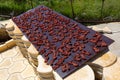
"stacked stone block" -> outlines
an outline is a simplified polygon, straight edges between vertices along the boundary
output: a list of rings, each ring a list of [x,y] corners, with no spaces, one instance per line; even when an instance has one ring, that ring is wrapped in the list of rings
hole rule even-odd
[[[33,50],[31,47],[32,44],[31,43],[25,36],[21,31],[12,21],[13,20],[10,20],[8,25],[6,26],[6,30],[11,38],[15,41],[17,46],[18,46],[24,57],[28,59],[30,63],[31,64],[33,65],[31,66],[37,67],[37,57],[38,53],[36,49]],[[33,52],[32,53],[28,50],[31,50],[28,48],[31,48]]]

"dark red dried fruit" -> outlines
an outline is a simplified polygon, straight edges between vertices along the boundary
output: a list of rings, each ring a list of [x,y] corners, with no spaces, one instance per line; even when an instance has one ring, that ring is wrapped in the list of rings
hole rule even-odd
[[[79,50],[79,46],[74,46],[73,51],[75,52]]]
[[[90,32],[88,31],[86,31],[82,34],[86,35]]]
[[[52,50],[53,57],[52,55],[53,59],[56,59],[58,54],[59,53],[54,50]]]
[[[60,67],[57,65],[53,66],[52,65],[53,70],[55,70]]]
[[[30,33],[29,29],[27,32],[26,30],[26,34],[29,35]]]
[[[81,35],[76,38],[79,40],[84,40],[86,35]]]
[[[80,54],[90,55],[90,53],[84,50],[80,52],[82,53]]]
[[[54,65],[59,65],[63,63],[65,59],[66,58],[62,58],[58,59],[58,62]]]
[[[98,39],[94,38],[92,39],[91,39],[88,41],[95,43],[99,42],[98,41]]]
[[[74,58],[75,61],[80,61],[81,59],[80,54],[76,54]]]
[[[44,49],[40,50],[40,54],[44,54],[45,53],[45,49],[43,48]]]
[[[74,66],[74,67],[78,67],[79,66],[77,62],[71,61],[72,62],[67,62],[70,64]]]
[[[86,59],[85,55],[81,53],[80,55],[83,60],[87,60]]]
[[[104,41],[101,42],[101,47],[106,47],[107,45],[108,44]]]
[[[57,50],[61,53],[65,52],[64,51],[64,50],[60,48]]]
[[[100,52],[100,49],[95,46],[94,45],[93,49],[96,53]]]
[[[61,36],[59,39],[59,41],[63,40],[64,38],[64,36]]]
[[[45,56],[45,63],[47,63],[49,59],[48,55],[46,58]]]
[[[67,64],[63,64],[62,67],[62,72],[65,72],[70,69],[70,66],[66,63]]]
[[[68,44],[70,41],[70,39],[67,39],[63,40],[63,43]]]
[[[38,46],[41,46],[43,43],[42,39],[41,41],[40,39],[37,43]]]
[[[58,40],[57,36],[56,38],[55,36],[53,39],[54,42],[57,42]]]

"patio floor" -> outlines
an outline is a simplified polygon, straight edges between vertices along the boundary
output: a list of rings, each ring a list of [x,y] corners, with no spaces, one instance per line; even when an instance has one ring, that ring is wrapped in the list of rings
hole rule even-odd
[[[13,48],[1,53],[0,54],[0,80],[37,80],[37,76],[36,76],[32,67],[28,62],[27,59],[26,59],[23,57],[21,52],[20,52],[18,47],[17,46],[13,47]]]

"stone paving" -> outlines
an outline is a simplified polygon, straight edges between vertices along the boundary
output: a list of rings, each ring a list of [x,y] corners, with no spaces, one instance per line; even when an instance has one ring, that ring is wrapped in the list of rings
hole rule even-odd
[[[17,46],[14,47],[4,52],[0,53],[0,80],[38,80],[36,74],[35,76],[34,70],[30,64],[28,63],[27,59],[25,59],[22,55],[22,54]]]

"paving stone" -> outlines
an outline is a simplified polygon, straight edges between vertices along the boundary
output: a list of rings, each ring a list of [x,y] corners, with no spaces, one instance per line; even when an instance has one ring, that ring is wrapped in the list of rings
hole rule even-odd
[[[30,65],[27,59],[25,59],[24,62],[25,65]]]
[[[18,46],[15,46],[15,49],[16,51],[21,53],[21,52]]]
[[[7,80],[9,76],[7,69],[1,69],[0,72],[0,80]]]
[[[37,76],[36,75],[35,80],[40,80],[40,78],[41,77]]]
[[[29,78],[25,78],[24,80],[35,80],[35,77],[27,77]]]
[[[93,61],[94,64],[97,64],[103,67],[107,67],[110,66],[116,62],[117,58],[117,57],[114,53],[108,52],[104,54]]]
[[[22,62],[24,61],[18,61],[14,62],[13,66],[8,69],[10,70],[8,70],[10,74],[13,73],[18,72],[22,72],[26,67],[26,65]]]
[[[13,52],[17,53],[20,52],[19,48],[20,47],[16,46],[14,47],[13,48]]]
[[[15,74],[11,74],[8,80],[25,80],[21,77],[20,73],[13,73]]]
[[[14,61],[16,61],[25,60],[25,59],[20,51],[19,53],[18,51],[17,55],[16,55],[11,59]]]
[[[14,46],[13,48],[6,51],[2,53],[3,58],[13,57],[18,53],[14,50]]]
[[[120,56],[117,60],[117,62],[111,66],[104,68],[103,71],[104,79],[107,80],[120,80]]]
[[[1,53],[0,55],[0,63],[3,59]]]
[[[120,44],[119,46],[120,40],[120,33],[112,33],[114,34],[109,35],[111,34],[104,34],[107,36],[114,40],[115,40],[115,42],[109,46],[109,50],[113,53],[114,53],[118,56],[120,57],[120,53],[119,55],[120,51]],[[118,28],[119,29],[120,31],[120,28]]]
[[[21,74],[23,78],[26,78],[30,76],[36,76],[32,67],[33,66],[28,65],[26,68]]]
[[[10,59],[12,58],[5,58],[0,64],[0,69],[6,68],[10,68],[13,64],[12,60]]]

